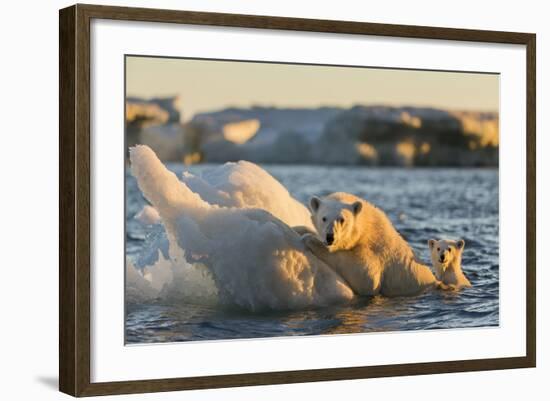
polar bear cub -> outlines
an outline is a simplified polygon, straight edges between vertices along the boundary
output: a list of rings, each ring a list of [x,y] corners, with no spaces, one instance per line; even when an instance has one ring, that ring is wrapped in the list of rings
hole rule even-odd
[[[390,296],[414,295],[429,287],[439,286],[439,282],[433,274],[430,268],[418,262],[410,246],[396,230],[384,212],[368,202],[353,195],[339,192],[322,198],[312,197],[309,204],[312,214],[312,220],[318,234],[306,233],[302,236],[304,243],[315,255],[326,263],[341,276],[358,295],[368,296],[380,294]]]
[[[457,241],[451,240],[440,240],[430,239],[428,243],[431,253],[431,257],[436,276],[438,280],[454,289],[458,289],[466,287],[471,287],[471,284],[462,271],[461,264],[461,259],[465,244],[463,238]]]

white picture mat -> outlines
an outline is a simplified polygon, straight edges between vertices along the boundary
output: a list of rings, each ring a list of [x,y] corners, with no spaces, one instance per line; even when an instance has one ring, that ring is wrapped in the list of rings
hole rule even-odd
[[[390,38],[228,28],[201,27],[170,24],[93,20],[91,27],[91,203],[91,381],[96,382],[340,367],[520,356],[525,356],[526,166],[526,79],[525,46]],[[124,124],[124,54],[272,61],[446,70],[499,72],[500,79],[500,328],[357,334],[175,343],[156,345],[124,346]]]

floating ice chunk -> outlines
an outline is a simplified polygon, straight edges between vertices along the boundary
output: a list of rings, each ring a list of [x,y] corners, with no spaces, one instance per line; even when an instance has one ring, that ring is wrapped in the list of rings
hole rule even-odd
[[[142,210],[135,215],[135,219],[136,219],[141,223],[145,225],[152,225],[160,223],[160,217],[158,213],[155,208],[149,205],[145,205]]]
[[[126,293],[125,298],[127,303],[134,303],[153,300],[158,295],[158,291],[153,288],[148,280],[143,275],[141,271],[137,269],[130,259],[126,259],[126,274],[125,281]]]
[[[131,303],[149,302],[155,300],[185,302],[212,306],[218,304],[218,291],[210,273],[205,267],[198,264],[190,264],[180,257],[166,259],[159,251],[157,262],[142,269],[135,266],[131,261],[127,259],[126,272],[126,302]]]
[[[300,202],[291,196],[287,189],[278,181],[267,172],[257,165],[246,161],[240,161],[236,163],[226,163],[205,172],[199,177],[187,172],[183,174],[182,180],[191,191],[199,195],[202,199],[210,204],[221,206],[243,208],[259,208],[267,211],[291,227],[296,226],[306,226],[315,232],[308,209]]]
[[[188,267],[193,266],[192,273],[201,272],[214,283],[220,303],[237,305],[251,310],[270,309],[292,309],[346,302],[353,298],[353,292],[337,274],[305,248],[300,237],[282,218],[278,218],[271,210],[284,215],[289,224],[306,225],[305,215],[285,215],[284,207],[294,207],[293,200],[283,186],[253,163],[238,164],[243,174],[236,175],[226,174],[227,170],[218,170],[217,181],[212,178],[199,183],[213,190],[210,194],[200,191],[207,199],[223,187],[233,189],[221,192],[230,193],[229,197],[243,201],[247,199],[268,205],[269,209],[225,207],[209,203],[178,178],[163,165],[151,149],[145,146],[137,146],[130,151],[132,171],[142,192],[160,214],[170,242],[170,253],[173,271],[179,269],[185,278],[189,277]],[[184,293],[189,293],[189,283],[184,280],[172,281]],[[307,222],[311,221],[306,209],[300,204],[307,215]],[[263,181],[253,181],[263,176]]]

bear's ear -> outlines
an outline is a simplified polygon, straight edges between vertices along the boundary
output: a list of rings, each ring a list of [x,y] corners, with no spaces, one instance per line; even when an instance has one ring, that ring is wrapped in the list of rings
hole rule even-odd
[[[428,242],[429,248],[432,249],[433,249],[434,245],[435,245],[436,241],[435,239],[429,239]]]
[[[354,214],[354,215],[358,215],[362,209],[362,202],[358,201],[352,204],[352,210]]]
[[[314,196],[309,201],[311,211],[315,213],[318,210],[321,203],[321,201],[318,197]]]
[[[456,246],[458,250],[463,250],[465,245],[465,241],[462,239],[461,239],[456,242]]]

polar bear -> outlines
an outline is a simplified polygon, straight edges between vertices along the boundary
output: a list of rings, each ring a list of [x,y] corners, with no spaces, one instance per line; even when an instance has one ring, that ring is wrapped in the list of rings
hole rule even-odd
[[[431,269],[417,261],[412,249],[396,230],[384,212],[368,202],[353,195],[339,192],[322,198],[312,197],[309,204],[312,214],[312,220],[319,236],[306,232],[302,237],[305,244],[313,253],[336,271],[358,295],[369,296],[380,294],[388,296],[399,296],[414,295],[429,287],[440,287],[440,283],[433,274]]]
[[[451,240],[440,240],[430,239],[428,243],[431,254],[432,263],[436,274],[436,278],[453,289],[459,289],[467,287],[471,287],[471,284],[462,271],[461,264],[461,259],[465,244],[463,238],[457,241]]]

